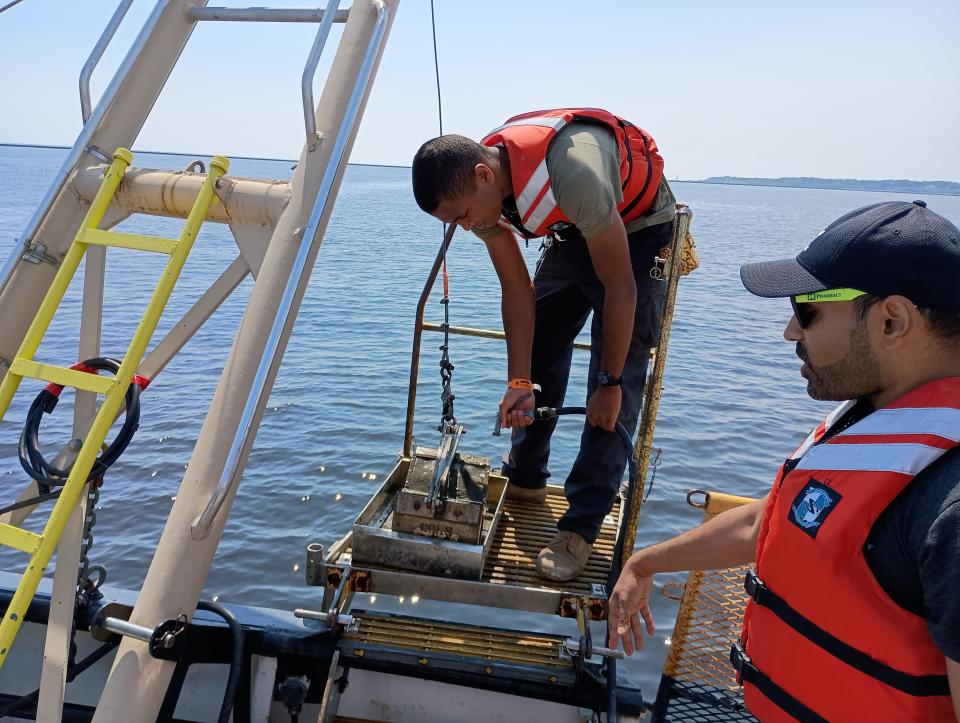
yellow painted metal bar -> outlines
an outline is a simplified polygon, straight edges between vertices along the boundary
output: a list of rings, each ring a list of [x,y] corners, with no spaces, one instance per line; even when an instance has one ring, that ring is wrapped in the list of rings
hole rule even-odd
[[[100,394],[106,394],[117,385],[116,379],[58,366],[45,364],[25,359],[17,358],[11,366],[11,372],[20,376],[32,378],[54,383]]]
[[[45,568],[54,552],[72,511],[84,489],[87,477],[100,451],[100,447],[122,406],[125,393],[139,364],[213,199],[216,180],[229,169],[229,161],[221,156],[215,156],[210,163],[210,170],[181,233],[176,251],[170,257],[116,374],[116,385],[107,395],[93,423],[43,532],[43,538],[11,601],[0,627],[0,667],[4,662]]]
[[[0,544],[33,555],[38,548],[42,540],[42,536],[9,524],[4,523],[0,523]]]
[[[67,289],[83,257],[86,247],[80,244],[72,243],[15,357],[32,360]],[[133,160],[132,152],[119,147],[113,155],[113,162],[106,172],[103,182],[80,226],[81,230],[95,227],[99,225],[127,168]],[[9,369],[0,385],[0,420],[1,422],[23,377]]]
[[[96,229],[85,229],[79,233],[76,240],[81,243],[111,247],[170,254],[176,249],[177,241],[172,239],[157,236],[134,234]]]

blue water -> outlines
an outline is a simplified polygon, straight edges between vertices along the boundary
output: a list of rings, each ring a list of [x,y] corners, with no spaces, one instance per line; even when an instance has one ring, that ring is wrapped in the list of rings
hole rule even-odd
[[[224,601],[286,608],[319,606],[319,592],[303,583],[304,547],[313,540],[328,545],[340,537],[392,467],[402,444],[413,319],[417,300],[440,241],[440,227],[413,204],[408,169],[350,166],[204,593]],[[700,513],[683,502],[687,489],[706,488],[753,496],[763,495],[778,465],[829,406],[808,399],[793,347],[780,337],[790,312],[787,301],[756,299],[741,287],[737,269],[742,262],[792,256],[830,221],[852,208],[881,200],[912,200],[901,194],[675,183],[676,197],[692,207],[701,268],[681,282],[655,444],[663,450],[654,489],[642,512],[637,544],[654,543],[698,523]],[[127,452],[107,475],[98,508],[92,561],[108,566],[110,584],[137,589],[148,567],[252,287],[248,278],[143,395],[140,430]],[[456,337],[451,340],[457,415],[469,430],[463,447],[470,452],[498,458],[506,442],[489,435],[505,374],[503,342]],[[0,254],[4,259],[63,160],[64,150],[0,146]],[[131,252],[109,251],[102,351],[121,355],[160,270],[160,260]],[[449,254],[452,324],[500,328],[497,281],[480,241],[460,232]],[[227,227],[208,223],[201,234],[155,337],[159,339],[237,254]],[[381,599],[377,607],[573,634],[571,621],[420,602]],[[652,600],[658,635],[641,654],[620,667],[621,678],[653,696],[677,604],[656,592]],[[434,444],[439,413],[438,335],[425,336],[418,396],[416,433],[419,444]],[[25,385],[0,428],[0,476],[5,500],[25,481],[16,456],[16,443],[33,388]],[[57,364],[76,361],[80,275],[38,356]],[[552,469],[561,481],[577,450],[578,421],[561,420],[553,446]],[[231,166],[232,175],[287,179],[292,163],[238,159]],[[72,405],[64,401],[44,427],[42,439],[51,451],[68,439]],[[176,236],[180,221],[142,217],[123,222],[121,229]],[[567,403],[584,401],[587,354],[576,354]],[[138,153],[137,166],[176,169],[186,167],[190,157]],[[928,197],[930,207],[960,224],[960,197]],[[14,570],[23,558],[6,550],[0,554],[0,569]],[[435,293],[427,317],[439,322],[442,313]],[[533,244],[523,252],[532,268],[538,252]],[[681,580],[683,575],[662,575],[656,583]]]

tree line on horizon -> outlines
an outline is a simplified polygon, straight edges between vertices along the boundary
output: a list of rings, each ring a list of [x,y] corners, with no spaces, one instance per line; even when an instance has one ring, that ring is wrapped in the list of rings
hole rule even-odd
[[[712,176],[703,180],[708,183],[775,186],[847,190],[880,191],[930,193],[952,195],[960,195],[960,182],[934,180],[930,181],[917,181],[905,179],[868,180],[858,179],[836,179],[809,177],[758,178],[727,176]]]

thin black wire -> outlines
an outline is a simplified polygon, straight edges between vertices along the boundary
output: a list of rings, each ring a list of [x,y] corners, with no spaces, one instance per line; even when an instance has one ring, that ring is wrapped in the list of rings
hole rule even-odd
[[[449,362],[449,306],[448,285],[448,272],[446,254],[446,238],[447,224],[443,223],[442,228],[443,238],[442,247],[444,282],[444,293],[442,301],[444,308],[444,339],[442,349],[443,353],[441,363],[441,378],[444,388],[443,399],[444,407],[440,429],[449,423],[457,424],[453,416],[452,389],[452,374],[453,366]],[[439,71],[434,4],[434,0],[430,0],[431,22],[437,98],[439,133],[443,136],[443,123],[442,98]]]
[[[430,4],[434,59],[435,67],[435,73],[437,92],[438,110],[438,114],[440,135],[443,135],[443,124],[442,103],[437,48],[434,9],[434,2],[431,0]]]
[[[13,0],[13,1],[2,7],[0,7],[0,13],[4,12],[5,11],[22,2],[22,0]]]

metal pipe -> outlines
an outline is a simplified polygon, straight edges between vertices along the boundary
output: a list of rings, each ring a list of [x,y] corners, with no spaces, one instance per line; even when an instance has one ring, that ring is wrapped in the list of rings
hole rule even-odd
[[[455,326],[451,325],[448,330],[450,334],[492,339],[506,340],[505,332],[501,331],[470,327]],[[431,322],[424,322],[421,330],[435,332],[443,332],[444,330],[442,325]],[[578,350],[584,350],[589,351],[591,347],[590,343],[584,342],[574,342],[574,348]]]
[[[326,585],[326,567],[324,564],[324,549],[322,543],[312,542],[307,545],[305,572],[306,585],[311,586]]]
[[[19,244],[14,247],[0,274],[0,295],[1,297],[17,265],[20,256],[35,236],[44,218],[65,184],[68,176],[84,153],[90,140],[137,58],[144,48],[166,8],[166,3],[158,2],[118,69],[93,112],[81,131],[49,188],[27,225],[21,237]]]
[[[143,168],[131,168],[126,172],[112,202],[125,212],[186,219],[207,175],[183,171],[176,172]],[[236,177],[228,177],[219,179],[217,192],[220,202],[210,206],[206,220],[224,223],[239,224],[276,225],[291,196],[291,184],[286,181],[252,179]],[[95,197],[103,178],[104,167],[98,165],[79,169],[70,186],[87,202]]]
[[[313,92],[313,83],[318,63],[334,20],[336,9],[340,0],[329,0],[303,72],[301,82],[301,88],[307,147],[311,152],[315,150],[318,140],[316,128],[315,107]]]
[[[456,224],[450,224],[443,238],[441,246],[420,296],[416,311],[409,384],[403,450],[403,456],[412,457],[413,427],[421,344],[422,340],[422,332],[425,327],[423,319],[426,305],[434,283],[438,275],[447,249],[457,228]]]
[[[150,642],[154,633],[153,629],[131,623],[122,619],[107,617],[103,621],[100,627],[110,632],[127,637],[131,637],[146,643]]]
[[[321,621],[330,624],[332,619],[336,625],[349,628],[356,625],[356,619],[352,616],[348,614],[339,614],[332,612],[322,612],[299,608],[294,610],[294,616],[298,618]]]
[[[633,487],[633,493],[625,522],[621,560],[621,570],[633,552],[640,509],[643,502],[644,485],[649,465],[649,459],[653,444],[654,429],[663,385],[663,378],[679,279],[681,275],[682,255],[692,215],[691,210],[685,206],[679,206],[674,218],[673,235],[671,242],[670,268],[667,274],[667,291],[653,366],[646,388],[640,428],[634,448],[634,459],[638,462],[635,476],[630,482]]]
[[[591,651],[594,655],[598,655],[609,658],[620,659],[624,658],[625,654],[622,650],[594,645],[591,645]],[[580,653],[580,646],[579,641],[573,638],[568,638],[564,643],[565,650],[574,655]]]
[[[85,125],[91,114],[90,89],[90,79],[94,70],[126,14],[132,4],[133,0],[121,0],[117,8],[100,37],[83,67],[80,74],[79,83],[82,118]]]
[[[324,11],[320,9],[244,8],[210,7],[192,7],[187,14],[191,20],[201,21],[275,22],[286,22],[315,23],[324,21]],[[332,22],[345,23],[349,16],[349,9],[336,11]]]
[[[195,539],[202,539],[206,537],[215,518],[233,487],[238,480],[243,449],[247,446],[256,413],[264,400],[269,372],[276,362],[283,330],[290,320],[296,291],[308,270],[306,262],[317,241],[316,236],[325,208],[330,200],[336,177],[345,158],[345,148],[357,122],[363,97],[371,78],[375,59],[384,39],[387,26],[388,8],[381,5],[355,85],[347,106],[343,122],[338,133],[301,243],[289,276],[272,326],[218,484],[207,505],[191,527],[191,536]]]

